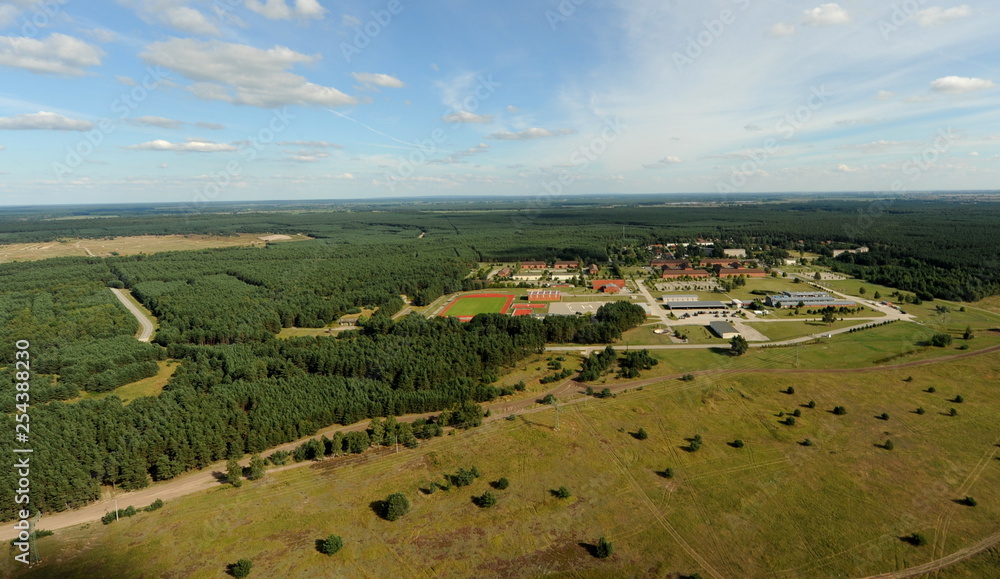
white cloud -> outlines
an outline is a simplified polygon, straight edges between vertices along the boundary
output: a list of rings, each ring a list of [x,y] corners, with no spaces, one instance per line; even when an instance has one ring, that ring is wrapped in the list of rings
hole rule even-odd
[[[803,19],[804,23],[814,26],[827,26],[847,24],[851,22],[851,18],[846,10],[836,3],[825,3],[815,8],[807,10],[803,13]]]
[[[134,119],[129,119],[126,121],[130,124],[140,126],[149,126],[167,129],[175,129],[184,125],[184,122],[172,119],[156,116],[141,116]]]
[[[354,27],[359,26],[363,23],[361,20],[354,16],[346,14],[342,15],[342,25],[346,27]]]
[[[4,145],[0,144],[0,151],[6,150],[6,147]]]
[[[796,32],[796,28],[794,24],[784,23],[776,23],[769,29],[768,34],[773,37],[782,37],[794,35]]]
[[[20,9],[17,7],[9,4],[0,5],[0,28],[7,27],[15,22],[20,13]]]
[[[369,87],[398,88],[402,88],[406,86],[404,82],[396,78],[386,74],[376,73],[352,73],[353,78],[358,81]]]
[[[891,148],[909,145],[910,143],[899,141],[891,141],[882,139],[868,143],[857,145],[849,145],[844,148],[856,149],[866,154],[872,154],[879,153]]]
[[[985,79],[954,76],[949,76],[934,80],[931,84],[931,89],[935,92],[947,94],[958,94],[991,88],[995,86],[994,82]]]
[[[493,122],[494,118],[493,115],[480,115],[463,110],[451,113],[443,117],[443,121],[451,123],[476,123],[483,124]]]
[[[758,125],[752,123],[745,126],[744,125],[744,130],[752,132],[762,131],[764,129]]]
[[[298,64],[311,64],[319,61],[320,55],[308,56],[279,45],[266,50],[240,44],[175,38],[150,44],[140,56],[147,63],[172,69],[195,83],[188,88],[194,95],[207,100],[219,100],[235,104],[271,108],[287,105],[320,106],[333,107],[354,104],[358,101],[334,88],[317,85],[287,70]]]
[[[5,66],[24,69],[36,73],[82,76],[86,67],[100,65],[105,52],[101,49],[76,38],[62,34],[54,33],[42,40],[26,37],[0,37],[0,66]]]
[[[295,0],[294,10],[283,0],[250,0],[246,0],[245,5],[248,9],[270,20],[290,19],[294,16],[309,19],[322,19],[327,11],[315,0]]]
[[[875,98],[877,100],[883,101],[890,100],[895,98],[896,94],[890,91],[881,90],[876,93]]]
[[[158,23],[180,31],[195,34],[217,36],[221,34],[218,28],[200,11],[188,5],[191,0],[119,0],[119,3],[131,8],[137,12],[138,16],[148,23]]]
[[[922,27],[929,27],[953,20],[970,16],[972,13],[971,6],[964,4],[959,6],[946,9],[939,7],[931,7],[918,11],[915,17],[918,23]]]
[[[852,173],[860,171],[862,169],[854,167],[851,167],[845,164],[841,164],[837,167],[836,171],[842,173]]]
[[[969,155],[971,157],[979,157],[980,155],[980,153],[976,151],[972,151],[974,152],[970,152]]]
[[[520,112],[520,109],[517,107],[512,105],[508,105],[506,108],[507,111],[511,113],[516,114]]]
[[[189,138],[184,143],[171,142],[164,140],[156,140],[127,147],[127,149],[133,150],[154,151],[191,152],[205,153],[226,152],[236,151],[237,147],[235,145],[211,142],[206,140]]]
[[[492,134],[488,138],[499,140],[529,140],[552,137],[571,134],[577,132],[572,129],[565,129],[551,130],[539,128],[529,128],[521,131],[514,132],[502,131]]]
[[[668,156],[655,163],[642,165],[648,169],[661,168],[665,167],[684,163],[683,159],[675,156]]]
[[[113,31],[102,28],[99,28],[88,31],[88,34],[97,41],[101,43],[109,43],[115,41],[117,38],[117,34]]]
[[[283,141],[276,143],[281,146],[295,146],[311,148],[334,148],[339,149],[343,147],[338,144],[325,141],[312,141],[297,140],[293,141]]]
[[[465,150],[454,153],[446,158],[429,161],[433,164],[451,164],[463,162],[464,158],[488,152],[490,145],[484,143],[480,143],[475,146]]]
[[[328,152],[312,150],[300,150],[285,155],[282,160],[304,163],[311,163],[320,161],[331,156]]]
[[[0,117],[0,130],[46,130],[69,131],[86,131],[95,127],[92,122],[69,118],[56,113],[42,111],[37,113],[22,114],[10,117]]]
[[[225,126],[221,124],[208,122],[198,122],[194,124],[196,127],[205,129],[214,130],[220,130],[225,129]]]
[[[139,83],[127,76],[119,75],[115,79],[122,84],[128,86],[135,86]]]

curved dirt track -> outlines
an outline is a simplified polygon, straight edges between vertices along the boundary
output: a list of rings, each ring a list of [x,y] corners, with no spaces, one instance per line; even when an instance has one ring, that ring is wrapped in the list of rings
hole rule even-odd
[[[218,486],[224,478],[225,462],[219,461],[202,469],[138,491],[117,493],[119,508],[132,505],[138,508],[149,504],[158,498],[167,501]],[[837,369],[720,369],[685,372],[695,376],[734,375],[746,373],[795,374],[850,373],[864,373],[894,370],[937,364],[984,355],[1000,351],[1000,345],[981,350],[886,366]],[[558,398],[583,393],[587,385],[570,379],[554,388],[531,397],[509,403],[501,402],[485,405],[492,415],[483,422],[490,422],[503,419],[510,415],[523,415],[549,410],[549,405],[539,405],[537,400],[550,393]],[[899,579],[929,573],[965,560],[1000,543],[1000,532],[973,545],[920,566],[875,576],[867,579]],[[44,516],[38,527],[48,530],[60,529],[99,520],[105,513],[115,509],[114,498],[105,498],[80,509]],[[367,429],[368,420],[349,425],[328,427],[307,438],[283,444],[267,450],[291,450],[303,442],[339,431],[345,432]],[[616,384],[608,386],[612,393],[679,379],[685,374],[676,374]],[[318,464],[311,460],[270,469],[269,473]],[[425,418],[438,414],[434,412],[399,416],[400,422]],[[0,540],[11,540],[16,534],[9,524],[0,529]],[[586,401],[589,397],[579,397],[563,401],[559,405],[575,404]],[[245,466],[250,459],[244,459]]]

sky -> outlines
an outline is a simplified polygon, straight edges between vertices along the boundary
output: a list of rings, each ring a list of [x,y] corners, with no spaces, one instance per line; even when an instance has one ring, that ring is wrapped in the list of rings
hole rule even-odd
[[[769,192],[991,190],[1000,182],[1000,40],[995,31],[1000,5],[986,0],[841,0],[507,0],[501,3],[458,0],[10,0],[0,3],[0,204],[175,202],[199,204],[248,200],[511,195],[545,197],[594,194],[744,193]]]

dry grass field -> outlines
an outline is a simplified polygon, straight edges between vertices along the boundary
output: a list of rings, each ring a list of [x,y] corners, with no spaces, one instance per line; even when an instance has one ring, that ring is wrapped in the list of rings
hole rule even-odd
[[[264,246],[267,242],[261,237],[272,237],[268,234],[242,234],[234,236],[193,235],[180,235],[119,237],[100,239],[66,239],[42,243],[0,245],[0,262],[11,261],[32,261],[56,257],[79,256],[93,256],[106,257],[114,255],[130,255],[144,253],[244,246]],[[281,236],[289,239],[271,239],[271,243],[306,240],[310,237],[298,234],[294,236]]]
[[[824,371],[796,375],[750,372],[661,382],[619,394],[616,398],[560,405],[558,431],[552,409],[440,438],[414,449],[337,459],[276,473],[235,490],[221,483],[217,489],[168,503],[162,510],[114,523],[65,530],[37,541],[43,564],[31,570],[17,568],[9,557],[0,565],[0,573],[28,577],[223,577],[227,564],[245,556],[255,562],[252,577],[671,577],[698,572],[703,577],[863,577],[932,561],[1000,531],[1000,500],[993,491],[1000,482],[1000,400],[995,396],[1000,354],[911,368],[842,374]],[[394,491],[408,495],[413,512],[392,524],[377,517],[371,505]],[[421,491],[444,474],[473,466],[483,474],[470,487],[426,494]],[[940,577],[989,577],[997,557],[988,553],[942,573]],[[500,476],[511,481],[494,508],[480,509],[471,501]],[[331,558],[316,552],[316,541],[332,532],[344,537],[344,550]],[[587,550],[603,534],[614,544],[614,554],[604,561],[592,557]],[[919,548],[902,540],[912,532],[922,532],[930,543]],[[573,497],[559,500],[550,491],[566,485]],[[695,434],[705,441],[696,453],[686,450]],[[967,495],[979,499],[976,508],[956,503]],[[801,413],[792,427],[781,422],[796,409]],[[646,441],[632,436],[641,426],[650,434]],[[838,404],[848,408],[844,417],[830,412]],[[742,449],[727,443],[744,440]],[[949,401],[961,393],[964,403]]]

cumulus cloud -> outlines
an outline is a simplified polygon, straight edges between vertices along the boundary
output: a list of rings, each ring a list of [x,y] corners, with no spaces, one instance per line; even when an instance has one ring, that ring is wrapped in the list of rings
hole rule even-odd
[[[175,129],[184,125],[184,122],[172,119],[156,116],[141,116],[136,118],[127,120],[127,123],[138,126],[148,126],[169,129]]]
[[[681,164],[684,162],[681,158],[674,156],[668,156],[655,163],[642,165],[647,169],[651,169],[667,167],[673,165]]]
[[[813,26],[830,26],[847,24],[851,22],[851,18],[846,10],[836,3],[825,3],[817,7],[804,11],[803,18],[804,23]]]
[[[529,128],[521,131],[514,132],[502,131],[492,134],[488,138],[499,140],[529,140],[554,137],[556,136],[572,134],[576,132],[574,129],[563,129],[551,130],[539,128]]]
[[[246,0],[245,5],[248,9],[269,19],[273,20],[290,19],[294,17],[306,19],[322,19],[327,11],[319,4],[318,0],[295,0],[293,9],[285,0]]]
[[[896,94],[892,92],[884,90],[881,90],[876,93],[875,98],[876,100],[885,101],[895,98]]]
[[[196,127],[205,129],[214,130],[220,130],[225,129],[225,126],[221,124],[209,122],[198,122],[194,124]]]
[[[37,113],[22,114],[9,117],[0,117],[0,130],[44,130],[67,131],[86,131],[95,127],[92,122],[69,118],[56,113],[41,111]]]
[[[150,44],[140,56],[145,62],[174,70],[195,83],[188,88],[197,97],[207,100],[218,100],[235,104],[271,108],[287,105],[320,106],[332,107],[356,104],[357,100],[334,88],[311,83],[305,78],[287,70],[298,64],[312,64],[319,60],[320,56],[309,56],[281,46],[265,50],[245,45],[215,41],[174,38]]]
[[[136,11],[137,15],[147,23],[163,25],[186,33],[215,36],[220,35],[220,31],[202,12],[188,5],[190,0],[119,0],[120,3]]]
[[[847,148],[858,150],[866,154],[871,154],[880,153],[892,148],[898,147],[911,144],[903,141],[893,141],[881,139],[873,142],[856,145],[848,145],[844,147]]]
[[[514,114],[521,112],[519,108],[513,105],[508,105],[506,108],[507,111]]]
[[[782,37],[794,35],[796,31],[796,28],[794,24],[784,23],[776,23],[768,31],[769,36],[776,37]]]
[[[493,122],[494,118],[493,115],[480,115],[470,112],[462,110],[444,116],[443,121],[451,123],[476,123],[483,124]]]
[[[128,86],[137,86],[138,83],[133,79],[127,76],[121,75],[116,76],[116,80],[122,84]]]
[[[989,80],[976,78],[953,76],[948,76],[934,80],[931,84],[931,89],[935,92],[946,94],[958,94],[993,88],[996,84]]]
[[[0,151],[6,150],[6,147],[4,145],[0,144]]]
[[[836,171],[840,173],[852,173],[857,172],[861,170],[860,168],[852,167],[846,164],[841,164],[837,167]]]
[[[183,142],[172,142],[164,140],[155,140],[127,147],[127,149],[134,150],[166,152],[190,152],[203,153],[232,152],[237,150],[236,145],[221,143],[217,143],[201,139],[190,138]]]
[[[940,7],[931,7],[920,10],[916,13],[915,18],[918,23],[921,27],[929,27],[953,20],[970,16],[972,13],[971,6],[964,4],[959,6],[945,9]]]
[[[352,73],[352,76],[359,82],[368,87],[402,88],[406,86],[404,82],[396,78],[386,74],[374,73]]]
[[[44,39],[38,39],[27,37],[0,37],[0,66],[4,66],[23,69],[34,73],[76,76],[83,76],[87,67],[100,65],[105,52],[101,49],[76,38],[62,34],[54,33]]]

